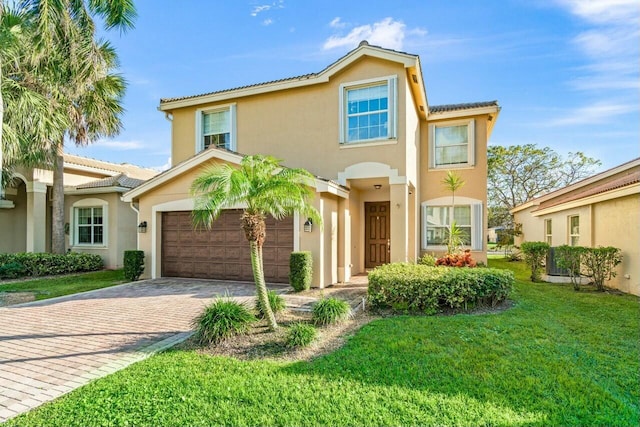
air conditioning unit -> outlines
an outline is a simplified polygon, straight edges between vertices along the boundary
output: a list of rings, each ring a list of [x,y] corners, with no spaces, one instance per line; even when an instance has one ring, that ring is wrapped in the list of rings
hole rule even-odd
[[[555,256],[555,247],[550,247],[547,255],[546,264],[546,274],[550,276],[569,276],[569,273],[567,269],[561,268],[557,265],[557,260]]]

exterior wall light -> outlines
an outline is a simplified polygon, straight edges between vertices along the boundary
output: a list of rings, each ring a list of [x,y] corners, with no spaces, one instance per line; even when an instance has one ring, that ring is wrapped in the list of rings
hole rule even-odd
[[[310,219],[309,217],[305,223],[303,228],[304,232],[312,232],[313,224],[311,217]]]
[[[380,184],[376,184],[375,183],[374,188],[377,190],[381,189],[382,185]]]
[[[147,223],[146,221],[142,221],[138,226],[138,233],[146,233],[147,229]]]

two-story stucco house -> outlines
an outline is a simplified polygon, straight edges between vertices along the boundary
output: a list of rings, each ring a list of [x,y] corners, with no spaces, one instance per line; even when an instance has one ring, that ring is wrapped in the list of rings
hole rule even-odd
[[[285,166],[306,168],[316,176],[314,203],[323,218],[323,227],[307,224],[307,218],[295,217],[268,224],[264,255],[266,281],[287,282],[289,255],[292,250],[310,250],[314,260],[314,286],[325,287],[384,263],[415,260],[424,252],[443,252],[451,194],[440,184],[448,169],[455,169],[467,183],[455,195],[455,219],[467,233],[467,245],[477,260],[486,261],[487,142],[500,110],[497,101],[435,106],[428,105],[419,56],[362,44],[318,73],[198,95],[161,100],[159,108],[172,122],[172,168],[122,196],[124,201],[133,203],[139,211],[138,222],[147,221],[149,233],[139,235],[139,249],[146,251],[146,277],[175,276],[243,280],[252,280],[247,244],[241,231],[238,212],[233,210],[223,214],[211,231],[194,231],[189,217],[194,204],[189,192],[190,184],[205,166],[218,162],[238,164],[244,154],[268,154],[280,159]]]

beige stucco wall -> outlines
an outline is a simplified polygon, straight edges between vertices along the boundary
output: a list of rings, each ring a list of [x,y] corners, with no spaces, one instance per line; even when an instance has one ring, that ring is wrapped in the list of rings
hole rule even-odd
[[[464,180],[464,185],[456,191],[455,197],[465,197],[481,201],[483,205],[483,236],[486,236],[487,220],[487,115],[469,117],[474,120],[474,145],[475,165],[470,167],[449,168],[454,171]],[[433,169],[429,167],[429,148],[430,140],[429,125],[436,123],[446,123],[450,121],[459,121],[460,117],[453,120],[431,120],[422,124],[422,135],[420,150],[420,163],[421,177],[418,192],[419,196],[418,207],[424,202],[442,197],[450,197],[451,193],[442,183],[449,169],[445,168]],[[483,251],[472,251],[472,256],[478,261],[486,262],[486,240],[483,238]],[[422,250],[422,253],[432,253],[439,255],[443,251],[429,250]],[[420,233],[417,238],[421,238]]]
[[[269,154],[283,160],[284,165],[304,168],[315,174],[331,179],[336,179],[338,173],[353,164],[371,161],[384,163],[399,171],[400,176],[407,173],[405,124],[398,122],[398,137],[387,145],[353,144],[340,146],[339,141],[339,97],[341,84],[396,75],[398,82],[397,104],[399,118],[405,117],[411,123],[415,122],[415,109],[408,99],[405,67],[399,64],[372,58],[363,58],[347,69],[336,74],[326,83],[224,101],[218,104],[206,104],[196,107],[189,107],[173,111],[172,132],[172,161],[174,165],[194,155],[196,144],[196,110],[236,103],[237,121],[237,151],[243,154]],[[407,114],[408,105],[413,109],[413,113]],[[416,137],[414,131],[411,135],[412,142]]]
[[[27,201],[26,187],[24,182],[18,180],[16,186],[9,188],[5,198],[14,202],[14,207],[9,209],[0,209],[0,253],[22,252],[26,251]]]
[[[106,194],[65,195],[65,223],[70,223],[70,231],[66,238],[66,247],[74,252],[98,254],[103,258],[105,268],[113,269],[123,267],[124,250],[137,249],[137,216],[127,203],[120,201],[120,193],[108,193]],[[74,227],[72,218],[74,204],[78,202],[85,202],[84,206],[100,206],[103,202],[107,202],[107,221],[106,246],[96,246],[74,245],[72,240],[74,232]]]
[[[610,286],[640,296],[640,194],[636,194],[595,204],[592,211],[593,246],[613,246],[621,249],[623,257],[622,263],[616,268],[617,276],[607,284]]]
[[[552,223],[552,241],[551,246],[557,246],[570,244],[569,231],[569,217],[579,215],[579,246],[593,246],[592,223],[591,218],[592,212],[591,205],[587,205],[540,216],[535,216],[531,213],[538,207],[532,207],[514,214],[514,221],[517,223],[522,223],[522,234],[514,239],[517,246],[526,241],[546,241],[545,236],[544,223],[546,219],[551,219]]]

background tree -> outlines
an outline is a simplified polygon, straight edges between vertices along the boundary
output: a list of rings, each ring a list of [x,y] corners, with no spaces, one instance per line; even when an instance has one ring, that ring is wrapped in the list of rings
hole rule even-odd
[[[549,147],[540,148],[533,144],[506,146],[488,146],[488,178],[489,212],[489,227],[500,226],[510,226],[512,221],[509,210],[518,205],[549,192],[566,186],[592,175],[601,163],[600,161],[586,156],[582,152],[569,153],[567,159],[564,159]]]
[[[271,330],[277,329],[277,323],[269,303],[263,268],[262,248],[266,237],[266,229],[265,218],[269,215],[278,220],[298,212],[305,218],[310,217],[315,223],[322,224],[318,211],[310,204],[314,194],[310,188],[315,178],[305,169],[291,169],[282,167],[277,159],[270,156],[255,155],[244,157],[239,168],[226,164],[217,164],[204,170],[192,183],[191,192],[197,198],[192,217],[195,226],[205,225],[209,229],[224,209],[240,205],[246,206],[241,216],[241,226],[250,245],[251,263],[258,297],[263,308]]]

